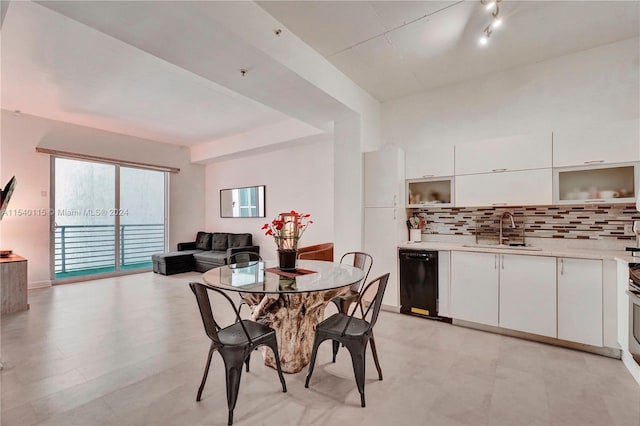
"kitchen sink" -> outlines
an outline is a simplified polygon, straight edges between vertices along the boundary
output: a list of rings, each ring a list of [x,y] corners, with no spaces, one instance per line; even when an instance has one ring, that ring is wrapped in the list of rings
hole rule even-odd
[[[492,244],[466,244],[462,247],[474,248],[478,248],[501,249],[515,250],[530,251],[540,251],[543,249],[539,247],[530,246],[526,245],[525,246],[519,245]]]

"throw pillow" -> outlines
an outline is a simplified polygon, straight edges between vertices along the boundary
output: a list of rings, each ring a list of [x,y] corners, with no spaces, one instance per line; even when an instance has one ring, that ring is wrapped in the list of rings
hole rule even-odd
[[[196,240],[196,249],[199,250],[204,250],[206,251],[211,250],[211,235],[210,233],[202,232],[198,232]]]
[[[212,249],[216,251],[226,251],[228,247],[228,238],[226,233],[214,233],[213,236],[213,240]]]
[[[248,233],[241,234],[228,234],[228,247],[230,248],[250,246],[252,245],[252,234]]]

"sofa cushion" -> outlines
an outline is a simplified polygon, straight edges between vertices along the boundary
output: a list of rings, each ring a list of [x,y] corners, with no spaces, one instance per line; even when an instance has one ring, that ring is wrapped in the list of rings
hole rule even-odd
[[[208,263],[213,263],[222,265],[226,264],[226,252],[216,251],[209,251],[207,252],[201,252],[193,254],[193,257],[198,261]]]
[[[229,233],[228,236],[228,248],[240,247],[251,246],[252,244],[252,234],[248,233],[237,234],[233,234]]]
[[[228,247],[228,234],[226,233],[213,233],[213,239],[212,248],[210,249],[217,251],[225,251]]]
[[[197,233],[196,242],[196,249],[201,250],[211,250],[211,237],[212,237],[210,233],[203,232],[199,232]]]
[[[157,253],[152,255],[152,261],[157,261],[163,263],[170,264],[174,264],[193,261],[193,254],[198,253],[198,251],[190,250],[191,251],[169,252],[161,253]]]

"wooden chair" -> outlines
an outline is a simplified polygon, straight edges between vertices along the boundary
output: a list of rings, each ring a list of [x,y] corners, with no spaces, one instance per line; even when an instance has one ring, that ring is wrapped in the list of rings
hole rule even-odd
[[[298,253],[297,258],[303,260],[316,260],[329,261],[333,262],[334,258],[334,243],[323,243],[314,245],[298,248]]]

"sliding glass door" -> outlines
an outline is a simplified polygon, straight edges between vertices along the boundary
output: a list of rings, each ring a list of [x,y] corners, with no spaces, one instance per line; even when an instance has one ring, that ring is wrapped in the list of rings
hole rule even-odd
[[[120,176],[119,183],[120,193],[119,216],[120,220],[119,251],[119,264],[121,270],[125,270],[151,267],[151,254],[165,251],[165,173],[156,171],[124,167],[120,167]]]
[[[54,159],[54,280],[129,270],[151,268],[151,254],[165,250],[166,184],[166,173],[150,170],[62,158]]]

